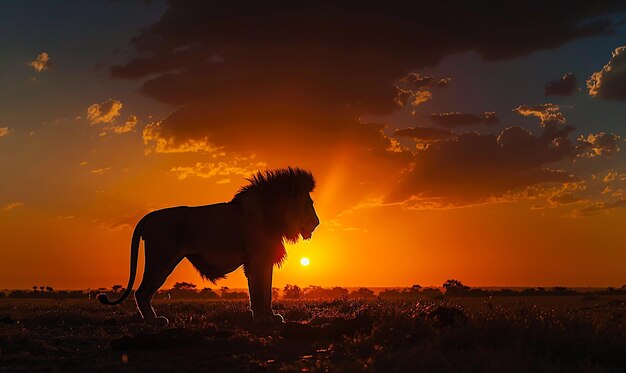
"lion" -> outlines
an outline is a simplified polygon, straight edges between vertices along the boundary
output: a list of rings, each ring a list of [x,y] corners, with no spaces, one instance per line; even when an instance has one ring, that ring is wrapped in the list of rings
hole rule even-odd
[[[243,265],[248,282],[250,306],[254,323],[260,324],[284,323],[283,317],[272,310],[272,277],[274,265],[281,266],[286,257],[285,242],[296,243],[300,237],[308,241],[319,222],[310,193],[314,190],[316,183],[311,171],[291,167],[284,169],[277,169],[257,172],[248,180],[249,184],[241,188],[229,202],[200,206],[182,206],[162,209],[148,213],[137,224],[132,235],[131,246],[130,275],[127,288],[119,299],[111,302],[104,292],[96,297],[102,304],[115,305],[122,303],[131,293],[135,278],[140,240],[144,239],[145,267],[142,282],[135,292],[136,306],[146,323],[165,325],[170,322],[163,316],[158,316],[150,303],[154,295],[181,260],[186,257],[205,279],[215,282]]]

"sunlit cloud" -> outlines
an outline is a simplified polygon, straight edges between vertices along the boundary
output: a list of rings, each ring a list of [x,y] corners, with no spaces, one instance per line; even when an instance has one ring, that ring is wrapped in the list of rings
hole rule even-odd
[[[590,134],[586,136],[581,135],[578,137],[580,154],[578,156],[585,158],[591,158],[599,156],[604,156],[610,158],[616,155],[620,150],[619,144],[622,142],[622,138],[618,135],[610,133],[601,132],[596,134]]]
[[[536,117],[540,119],[540,124],[542,127],[555,125],[559,125],[563,124],[567,121],[564,116],[560,111],[560,107],[558,105],[550,103],[534,105],[521,105],[513,109],[513,111],[521,115],[526,116],[532,116]]]
[[[595,98],[610,100],[617,100],[622,101],[626,100],[626,46],[621,46],[612,51],[612,56],[608,63],[599,71],[593,73],[591,77],[587,80],[587,87],[589,91],[589,95]]]
[[[130,132],[134,130],[137,125],[139,121],[136,115],[130,115],[126,121],[123,125],[115,126],[108,127],[107,130],[109,130],[116,134],[121,134]]]
[[[1,210],[8,211],[25,206],[25,203],[21,202],[15,202],[5,205]]]
[[[91,173],[97,175],[99,175],[107,172],[111,170],[111,167],[103,167],[105,168],[100,168],[91,170]]]
[[[198,162],[192,166],[181,166],[172,168],[170,171],[176,174],[179,180],[183,180],[189,177],[209,178],[219,176],[223,177],[216,183],[226,183],[231,181],[224,176],[239,175],[248,178],[255,172],[267,168],[267,164],[263,162],[253,162],[246,158],[240,158],[235,160],[226,162],[214,162],[210,163],[202,162]],[[249,164],[241,164],[247,162]]]
[[[8,127],[0,127],[0,137],[3,137],[8,135],[11,131]]]
[[[100,104],[93,104],[87,108],[87,117],[91,124],[106,123],[110,123],[119,116],[123,105],[120,101],[113,99],[109,99]]]
[[[606,202],[603,201],[591,203],[580,209],[576,209],[571,212],[571,217],[584,217],[593,215],[604,212],[608,212],[616,209],[625,208],[626,206],[626,198],[620,198],[614,201]]]
[[[51,64],[49,54],[46,52],[41,52],[33,62],[32,60],[29,64],[35,71],[39,73],[49,68]]]
[[[613,170],[609,170],[602,180],[605,183],[609,183],[615,181],[626,181],[626,173],[621,173]]]
[[[177,140],[174,135],[168,136],[163,134],[162,120],[148,124],[145,128],[142,133],[144,144],[147,146],[146,153],[153,151],[157,153],[177,153],[200,152],[212,153],[214,155],[225,155],[222,151],[222,147],[215,146],[209,143],[208,138],[206,137],[199,139],[190,139],[183,141]]]
[[[434,88],[441,88],[449,86],[451,79],[449,77],[436,80],[434,76],[423,76],[417,73],[412,72],[398,81],[399,85],[397,88],[397,94],[394,100],[401,106],[403,106],[409,102],[412,106],[417,106],[432,99],[433,95],[429,89]]]

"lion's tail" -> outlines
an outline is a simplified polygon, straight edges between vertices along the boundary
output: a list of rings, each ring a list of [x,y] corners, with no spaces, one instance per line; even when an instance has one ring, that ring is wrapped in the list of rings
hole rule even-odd
[[[110,301],[106,293],[101,293],[97,295],[97,299],[102,303],[108,305],[117,305],[121,303],[129,296],[132,291],[132,289],[136,275],[137,267],[138,255],[140,242],[143,232],[143,225],[144,219],[141,219],[135,228],[132,236],[131,247],[130,274],[128,285],[125,291],[120,298],[114,301]]]

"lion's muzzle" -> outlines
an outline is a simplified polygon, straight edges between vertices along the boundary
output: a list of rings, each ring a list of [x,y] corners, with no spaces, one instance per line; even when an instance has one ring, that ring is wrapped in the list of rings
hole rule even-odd
[[[320,223],[319,219],[316,214],[301,228],[300,233],[303,239],[307,240],[311,238],[313,232],[319,224]]]

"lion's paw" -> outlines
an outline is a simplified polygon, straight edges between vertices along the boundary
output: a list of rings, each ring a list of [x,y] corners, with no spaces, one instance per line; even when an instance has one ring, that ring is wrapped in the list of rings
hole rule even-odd
[[[163,316],[159,316],[152,320],[146,320],[146,322],[152,325],[157,326],[166,326],[169,324],[169,320],[165,317]]]
[[[262,314],[254,314],[253,312],[253,320],[254,324],[260,325],[264,325],[281,324],[285,323],[284,318],[279,314],[270,313]]]

